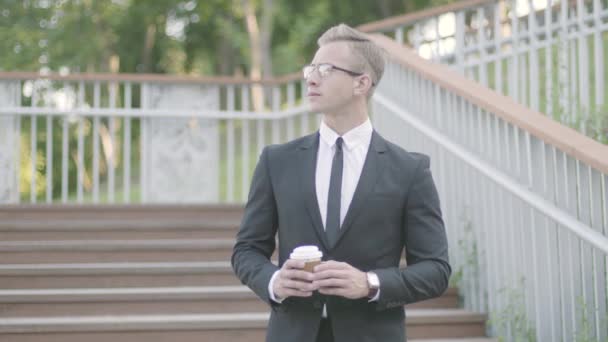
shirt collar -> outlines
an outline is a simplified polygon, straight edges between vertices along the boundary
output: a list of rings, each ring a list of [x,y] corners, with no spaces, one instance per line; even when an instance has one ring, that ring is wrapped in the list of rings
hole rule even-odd
[[[373,130],[373,128],[369,119],[368,118],[365,122],[358,126],[345,133],[342,137],[344,142],[344,146],[349,150],[351,150],[362,144],[370,141]],[[319,132],[321,139],[332,149],[338,137],[341,137],[336,132],[327,126],[322,119]]]

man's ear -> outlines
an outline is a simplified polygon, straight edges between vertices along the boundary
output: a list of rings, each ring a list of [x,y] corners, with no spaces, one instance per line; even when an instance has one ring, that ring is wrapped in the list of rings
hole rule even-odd
[[[367,94],[370,90],[372,86],[372,81],[369,75],[365,74],[362,75],[354,78],[353,77],[353,82],[354,82],[353,86],[353,91],[355,95],[362,95]]]

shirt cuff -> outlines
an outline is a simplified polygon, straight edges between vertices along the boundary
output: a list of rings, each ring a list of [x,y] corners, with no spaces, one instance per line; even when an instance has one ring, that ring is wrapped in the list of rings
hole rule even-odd
[[[273,285],[276,278],[278,276],[279,270],[277,270],[270,279],[268,287],[269,298],[273,301],[279,304],[280,304],[283,302],[284,298],[282,299],[277,298],[274,293],[273,289]]]

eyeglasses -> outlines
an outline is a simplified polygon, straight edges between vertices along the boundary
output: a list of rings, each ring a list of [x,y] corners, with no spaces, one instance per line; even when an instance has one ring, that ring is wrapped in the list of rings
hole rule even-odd
[[[363,73],[356,72],[338,67],[328,63],[322,63],[320,64],[312,64],[308,65],[303,68],[303,75],[305,79],[309,78],[316,69],[318,71],[321,78],[326,78],[334,70],[342,71],[354,77],[363,75]]]

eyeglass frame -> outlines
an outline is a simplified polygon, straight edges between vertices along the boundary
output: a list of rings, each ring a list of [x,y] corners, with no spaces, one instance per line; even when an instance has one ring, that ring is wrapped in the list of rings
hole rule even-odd
[[[334,65],[330,63],[321,63],[317,64],[311,64],[305,65],[302,69],[303,75],[305,80],[309,78],[312,74],[313,72],[317,71],[321,77],[322,78],[326,78],[330,74],[332,70],[336,70],[344,72],[353,77],[357,77],[360,76],[365,75],[365,73],[357,72],[339,67]],[[319,67],[323,65],[326,65],[331,66],[330,73],[326,74],[325,76],[321,74],[320,70],[319,72]],[[313,69],[308,73],[308,77],[305,70],[310,67]],[[372,86],[376,86],[374,82],[372,82]]]

